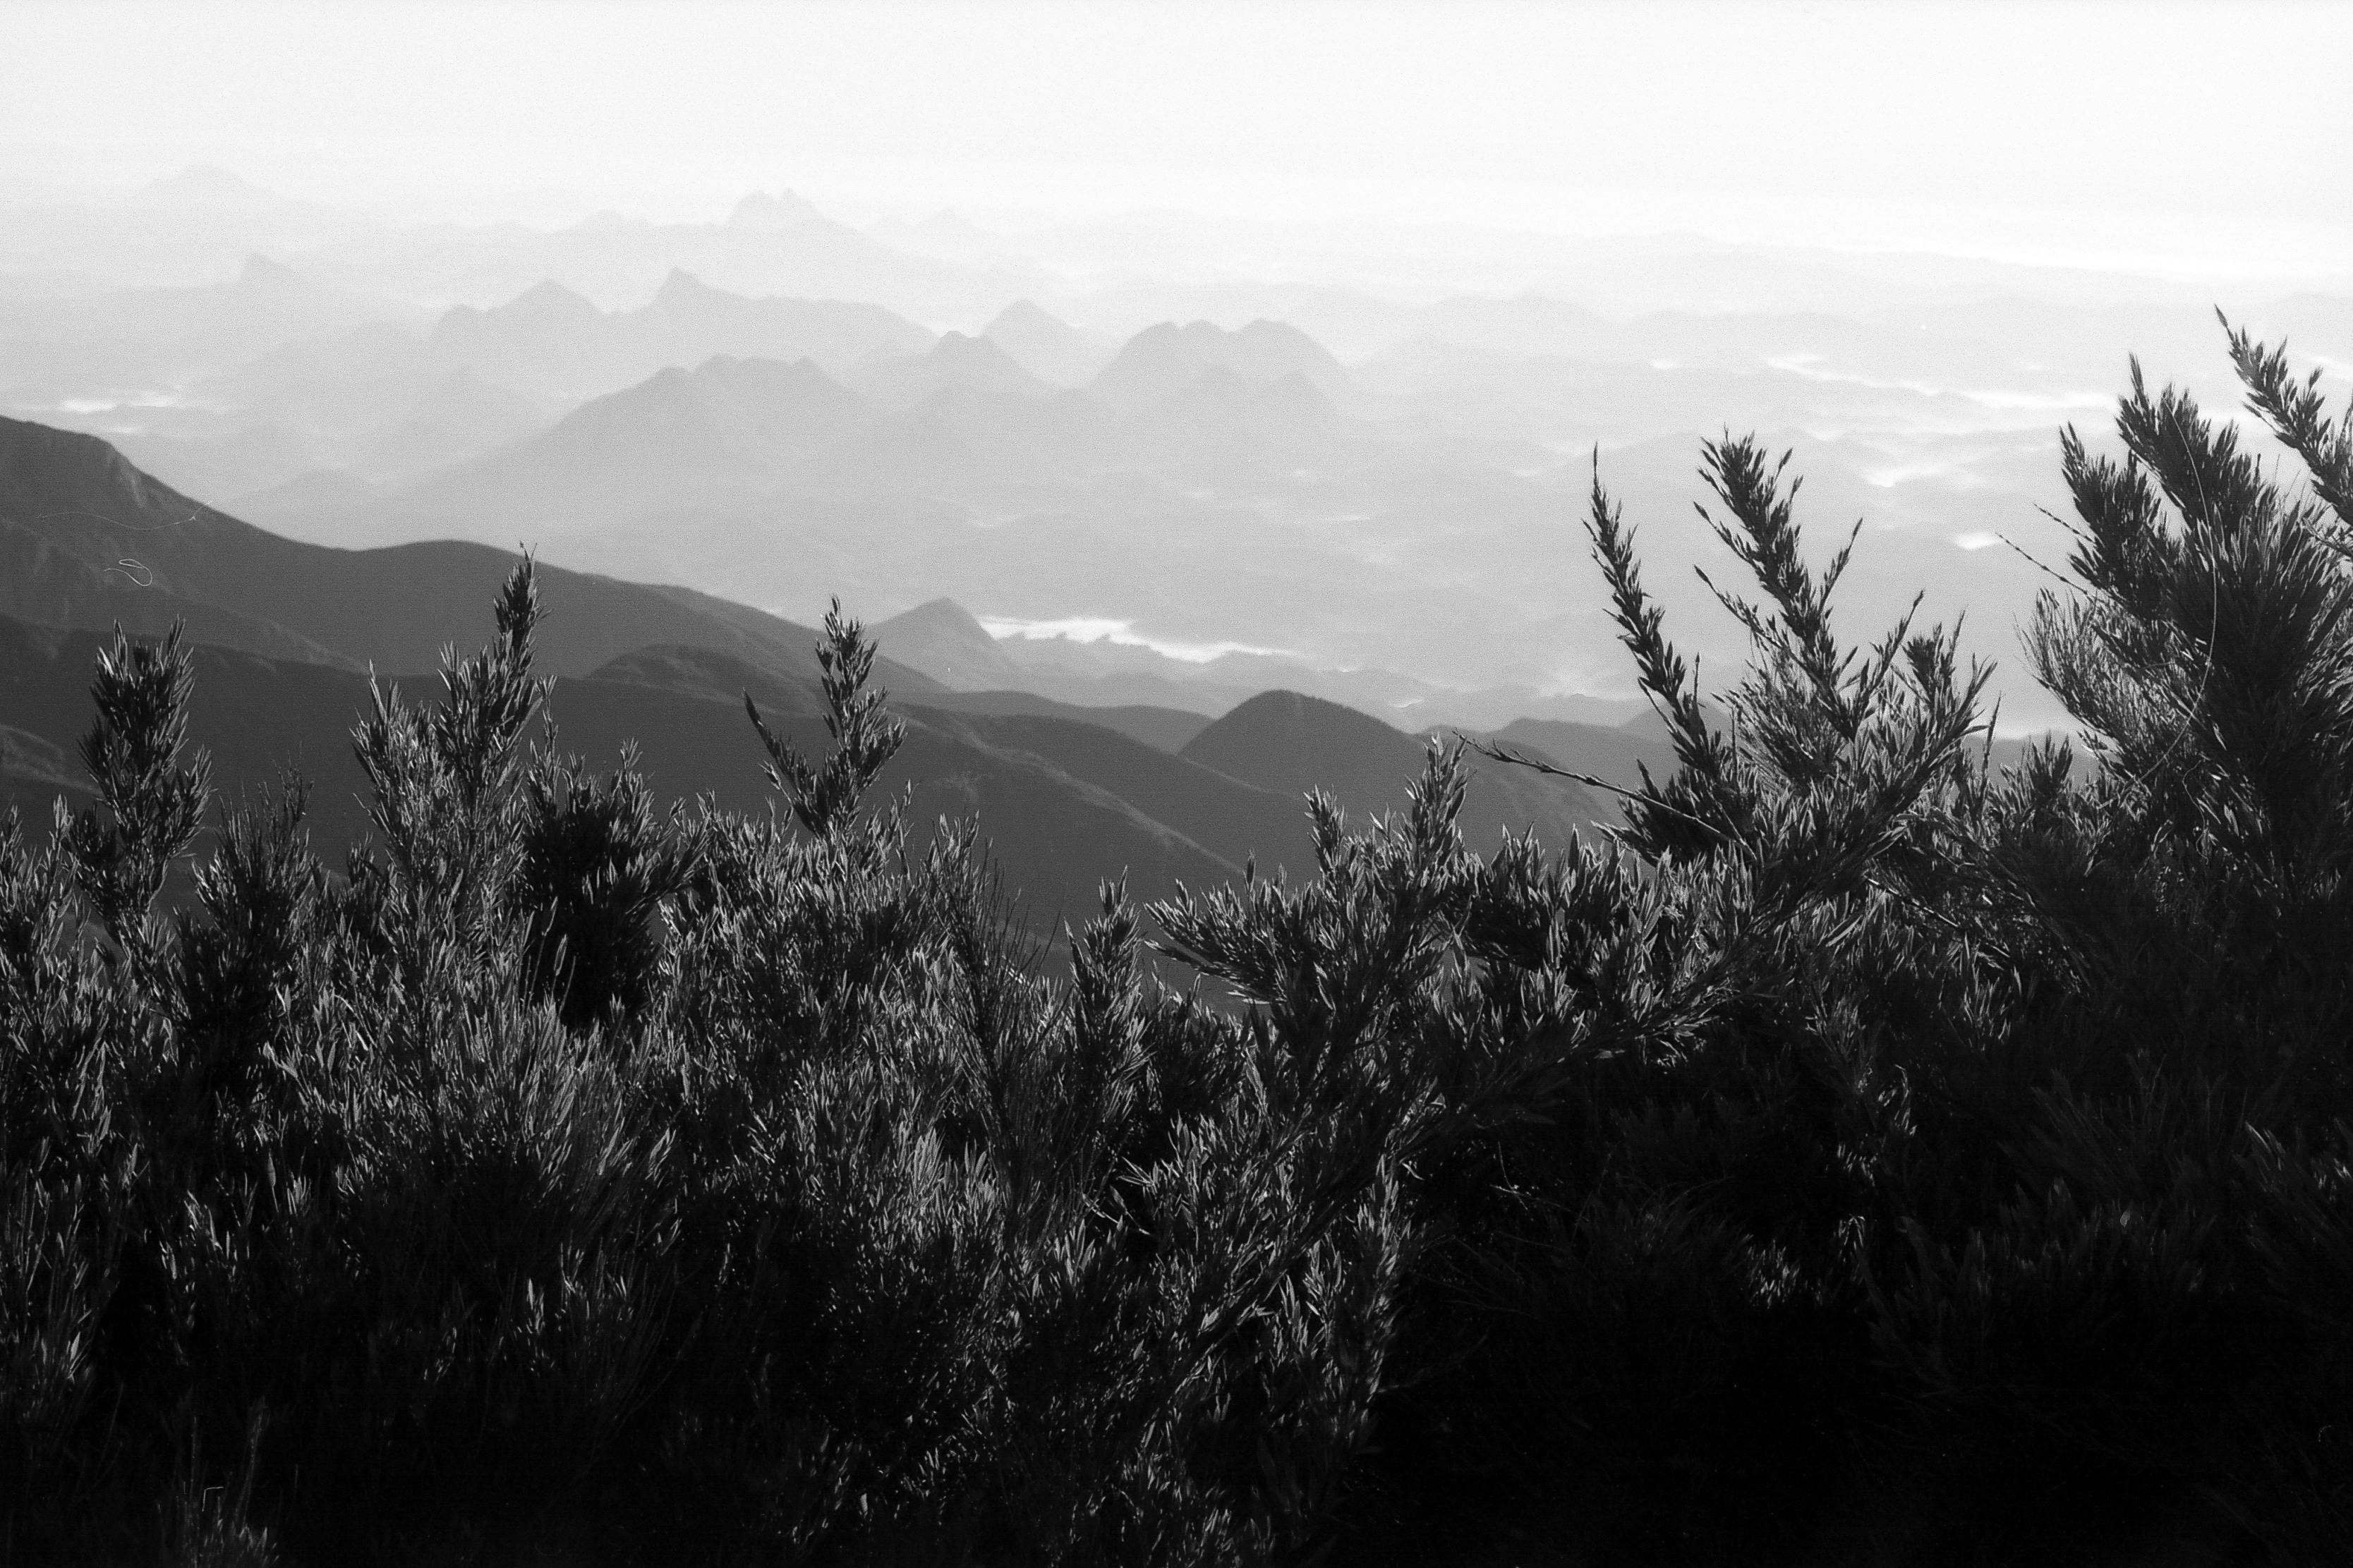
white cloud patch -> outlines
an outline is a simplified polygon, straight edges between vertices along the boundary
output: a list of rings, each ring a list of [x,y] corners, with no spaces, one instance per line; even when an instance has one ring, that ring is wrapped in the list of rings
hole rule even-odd
[[[1146,648],[1160,655],[1187,662],[1207,663],[1230,654],[1285,657],[1293,650],[1226,641],[1202,643],[1152,637],[1135,632],[1131,620],[1084,616],[1036,620],[982,616],[979,622],[991,637],[1002,640],[1017,637],[1028,640],[1062,638],[1083,643],[1108,641],[1115,645]]]

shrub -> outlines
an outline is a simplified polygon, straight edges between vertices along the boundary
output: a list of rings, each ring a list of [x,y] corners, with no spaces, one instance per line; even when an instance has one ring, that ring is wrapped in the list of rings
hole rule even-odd
[[[1756,651],[1716,720],[1643,587],[1634,536],[1597,476],[1586,522],[1620,627],[1680,763],[1628,795],[1623,827],[1555,857],[1515,840],[1482,862],[1461,842],[1461,753],[1433,749],[1407,809],[1357,829],[1314,797],[1314,868],[1134,907],[1114,883],[1052,977],[967,825],[910,852],[904,803],[867,798],[901,734],[871,681],[874,645],[835,607],[819,650],[831,750],[803,758],[746,708],[781,810],[659,812],[628,754],[606,775],[527,735],[543,703],[527,559],[496,601],[497,638],[419,709],[380,688],[355,731],[375,832],[333,879],[309,851],[297,781],[229,812],[168,920],[153,907],[198,838],[208,774],[183,753],[190,667],[177,635],[101,656],[86,758],[101,805],[38,843],[0,823],[0,1536],[30,1560],[317,1563],[565,1552],[586,1559],[1224,1563],[1466,1552],[1499,1522],[1558,1535],[1593,1561],[2055,1561],[2147,1547],[2324,1562],[2353,1546],[2348,944],[2353,671],[2344,547],[2353,434],[2273,350],[2232,335],[2253,407],[2312,470],[2311,496],[2291,494],[2180,394],[2132,386],[2112,459],[2069,435],[2076,589],[2039,607],[2028,655],[2078,721],[2089,765],[2054,745],[1999,777],[1987,766],[1979,671],[1940,628],[1847,643],[1831,608],[1847,551],[1810,569],[1782,464],[1734,437],[1704,448],[1711,521],[1761,595],[1720,595]],[[1146,946],[1201,977],[1183,993],[1147,976]]]

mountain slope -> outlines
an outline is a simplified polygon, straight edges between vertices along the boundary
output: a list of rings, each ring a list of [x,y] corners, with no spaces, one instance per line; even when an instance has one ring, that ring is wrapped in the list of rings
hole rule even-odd
[[[942,596],[875,625],[871,629],[879,646],[891,650],[892,658],[931,674],[938,682],[953,689],[973,690],[1010,689],[1021,686],[1021,670],[974,616],[953,600]]]
[[[996,344],[1029,373],[1046,382],[1067,387],[1080,386],[1103,369],[1108,355],[1095,340],[1026,299],[1007,307],[982,330],[981,336]]]
[[[948,388],[964,389],[994,399],[1046,397],[1053,388],[1019,364],[1005,349],[988,338],[948,332],[925,353],[872,360],[847,376],[850,384],[866,396],[891,406],[913,406]]]
[[[1173,755],[1211,721],[1211,716],[1186,710],[1145,704],[1095,706],[1061,702],[1021,689],[935,691],[923,693],[914,700],[925,708],[955,712],[1060,718],[1112,730]]]
[[[1001,807],[981,810],[983,829],[1007,844],[1025,844],[1024,864],[1037,863],[1058,837],[1071,837],[1081,845],[1103,839],[1106,827],[1082,817],[1030,819],[1029,799],[1009,781],[1037,772],[1101,794],[1153,825],[1155,834],[1172,830],[1231,870],[1252,855],[1268,863],[1305,864],[1308,838],[1300,803],[1185,760],[1148,742],[1077,716],[1083,710],[1036,713],[961,711],[936,705],[935,695],[892,700],[892,710],[910,725],[909,746],[944,757],[957,747],[994,759],[997,778],[969,769],[978,790],[1017,808],[1009,818]],[[626,684],[656,688],[695,699],[735,702],[748,690],[768,714],[779,712],[807,730],[811,744],[822,749],[821,710],[808,687],[772,679],[719,655],[699,650],[652,647],[612,663],[578,689]],[[1148,881],[1147,864],[1112,859],[1107,847],[1082,852],[1111,876],[1126,865],[1137,888]],[[574,724],[567,710],[558,714],[568,745]]]
[[[1673,746],[1662,731],[1643,722],[1614,726],[1521,718],[1487,737],[1506,748],[1525,752],[1541,760],[1593,775],[1627,790],[1640,787],[1641,769],[1646,766],[1655,782],[1663,784],[1679,767]]]
[[[407,538],[429,530],[479,540],[491,524],[527,539],[579,533],[656,510],[738,501],[781,477],[795,463],[868,426],[875,411],[810,363],[716,356],[690,370],[665,369],[637,384],[584,404],[543,433],[414,484],[364,509],[378,537],[388,528]]]
[[[1407,802],[1407,787],[1422,771],[1426,752],[1421,742],[1351,709],[1287,690],[1256,696],[1202,730],[1178,755],[1261,788],[1294,797],[1322,788],[1353,815],[1401,808]],[[1502,833],[1535,830],[1542,842],[1557,848],[1574,832],[1594,823],[1617,820],[1580,785],[1483,760],[1474,760],[1460,822],[1469,845],[1482,853],[1493,851]]]
[[[1091,393],[1124,409],[1137,410],[1187,391],[1208,372],[1224,372],[1244,385],[1258,386],[1280,382],[1294,374],[1328,397],[1345,396],[1350,385],[1347,373],[1331,354],[1304,333],[1285,324],[1260,320],[1231,332],[1204,320],[1181,326],[1166,322],[1135,334],[1090,384]]]
[[[434,668],[443,646],[477,647],[484,636],[482,610],[515,556],[478,544],[436,542],[368,551],[342,551],[281,538],[200,504],[145,477],[100,439],[0,418],[0,613],[39,625],[157,632],[184,614],[194,639],[281,659],[412,672]],[[539,583],[550,614],[542,637],[542,665],[554,674],[581,675],[641,646],[671,643],[723,649],[756,666],[813,677],[815,632],[755,610],[682,589],[648,586],[543,565]],[[934,683],[913,669],[886,663],[884,679],[900,691],[928,690]]]
[[[1035,746],[1025,749],[957,716],[908,711],[908,741],[877,786],[876,804],[911,786],[915,847],[927,843],[943,819],[977,816],[1007,879],[1039,918],[1086,915],[1102,879],[1126,874],[1137,897],[1164,897],[1182,879],[1197,885],[1229,879],[1237,868],[1084,774],[1114,775],[1122,752],[1149,750],[1111,731],[1054,737],[1075,767]],[[561,748],[609,769],[626,742],[636,742],[658,799],[712,795],[724,808],[764,812],[775,798],[761,776],[762,751],[741,707],[749,689],[776,731],[812,756],[828,747],[818,695],[804,682],[707,650],[659,649],[619,662],[596,678],[559,679],[548,702]],[[272,779],[280,764],[297,767],[311,783],[310,831],[330,866],[365,828],[363,780],[348,736],[367,701],[366,678],[352,671],[199,646],[193,650],[195,675],[189,742],[212,754],[216,791],[226,799]],[[0,798],[18,803],[39,832],[58,792],[85,804],[73,747],[91,721],[88,687],[102,637],[89,631],[33,626],[0,616]],[[1251,802],[1229,781],[1209,779],[1208,797]],[[438,699],[430,680],[403,683],[408,701]]]

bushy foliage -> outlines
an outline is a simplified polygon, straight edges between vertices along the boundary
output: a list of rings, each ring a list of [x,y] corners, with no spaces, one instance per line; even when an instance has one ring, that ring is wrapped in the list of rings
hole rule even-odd
[[[2273,350],[2232,336],[2253,408],[2312,469],[2312,495],[2292,495],[2179,393],[2132,389],[2118,461],[2065,444],[2080,524],[2073,590],[2040,606],[2029,657],[2081,723],[2087,764],[2052,746],[2002,776],[1987,767],[1980,672],[1943,629],[1846,643],[1830,605],[1847,552],[1810,569],[1784,470],[1746,439],[1706,447],[1707,518],[1761,596],[1719,595],[1753,637],[1753,667],[1711,710],[1642,585],[1633,534],[1597,477],[1587,525],[1641,680],[1671,728],[1681,766],[1629,795],[1623,829],[1556,858],[1522,840],[1482,861],[1461,840],[1461,756],[1435,750],[1406,810],[1356,830],[1314,796],[1314,866],[1138,909],[1107,885],[1101,916],[1043,947],[1011,912],[970,826],[913,850],[903,803],[869,798],[902,733],[870,683],[874,647],[836,607],[821,647],[830,753],[805,758],[746,707],[779,801],[765,817],[658,807],[628,758],[608,775],[527,736],[548,690],[532,668],[538,602],[527,560],[499,596],[496,639],[420,708],[380,689],[355,731],[375,833],[332,877],[308,848],[298,783],[227,811],[167,919],[154,907],[203,820],[205,765],[182,760],[189,667],[175,637],[104,655],[86,755],[102,806],[37,842],[11,817],[0,836],[0,1466],[9,1551],[29,1561],[507,1561],[533,1550],[592,1561],[1167,1563],[1472,1559],[1499,1520],[1600,1561],[2060,1562],[2158,1543],[2221,1560],[2332,1561],[2353,1544],[2353,1082],[2348,1082],[2353,627],[2345,550],[2353,437]]]

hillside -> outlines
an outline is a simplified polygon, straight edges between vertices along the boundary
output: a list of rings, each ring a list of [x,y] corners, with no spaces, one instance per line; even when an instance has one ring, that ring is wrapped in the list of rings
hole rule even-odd
[[[1109,353],[1097,341],[1025,298],[1007,307],[983,329],[981,335],[996,344],[1028,372],[1044,381],[1064,386],[1081,386],[1102,369]]]
[[[158,633],[183,615],[194,639],[280,659],[406,672],[432,669],[444,646],[478,647],[487,631],[483,607],[513,553],[470,542],[436,542],[352,552],[287,540],[196,502],[141,473],[103,440],[24,422],[0,418],[0,613],[35,625]],[[813,630],[706,595],[541,566],[538,579],[551,615],[540,643],[542,668],[558,675],[581,675],[638,647],[667,642],[724,650],[761,668],[814,676]],[[885,664],[885,679],[899,691],[924,690],[935,684],[911,668]]]
[[[512,556],[480,545],[442,542],[351,552],[288,541],[204,506],[147,478],[96,437],[0,422],[0,611],[9,629],[0,767],[11,796],[42,816],[58,789],[79,790],[74,746],[89,721],[86,690],[100,637],[115,624],[152,636],[183,616],[197,646],[194,738],[212,751],[225,795],[267,781],[288,763],[313,780],[313,831],[334,850],[364,830],[348,733],[365,700],[365,668],[406,678],[411,699],[428,696],[442,647],[478,647],[488,634],[487,599]],[[1300,796],[1321,785],[1359,813],[1398,804],[1422,760],[1417,741],[1365,714],[1290,692],[1258,697],[1218,721],[1159,705],[1082,708],[1022,690],[1034,678],[959,606],[939,600],[881,626],[879,679],[911,728],[886,784],[912,787],[918,823],[977,815],[1013,886],[1043,915],[1086,909],[1101,879],[1124,873],[1139,898],[1231,877],[1246,859],[1303,869],[1308,847]],[[761,810],[766,798],[740,696],[749,689],[807,751],[827,749],[813,688],[815,633],[749,607],[692,593],[542,567],[541,669],[561,678],[551,705],[564,746],[606,766],[633,740],[657,795]],[[1486,764],[1476,770],[1463,825],[1477,847],[1530,825],[1549,843],[1599,815],[1577,787]],[[660,382],[711,431],[829,386],[812,368],[728,363]],[[976,691],[956,692],[889,656],[897,649]]]
[[[1146,704],[1090,705],[1057,701],[1025,689],[923,692],[918,700],[925,707],[958,712],[993,714],[1018,714],[1068,719],[1113,730],[1168,753],[1175,753],[1211,721],[1211,716],[1188,710]]]
[[[1182,326],[1166,322],[1135,334],[1089,385],[1094,395],[1123,408],[1137,409],[1187,391],[1208,373],[1220,373],[1240,384],[1261,387],[1296,375],[1326,396],[1344,396],[1348,388],[1348,374],[1328,352],[1294,326],[1262,320],[1231,331],[1202,320]]]
[[[1426,753],[1421,742],[1349,708],[1292,691],[1261,693],[1208,726],[1184,746],[1179,756],[1266,790],[1297,798],[1312,789],[1323,788],[1353,816],[1403,807],[1409,785],[1422,771]],[[1574,833],[1618,817],[1581,785],[1490,762],[1475,761],[1461,821],[1467,843],[1481,853],[1492,852],[1503,833],[1534,828],[1540,841],[1556,848]]]
[[[1175,833],[1232,868],[1250,857],[1303,865],[1307,841],[1303,807],[1295,797],[1255,786],[1085,717],[1088,710],[1055,706],[1041,711],[987,711],[947,706],[956,696],[934,693],[892,700],[892,707],[910,726],[910,742],[887,779],[961,778],[981,795],[994,795],[1023,819],[1008,820],[997,809],[981,810],[983,828],[1001,845],[1030,844],[1024,855],[1062,865],[1063,851],[1048,849],[1063,836],[1106,877],[1128,867],[1133,889],[1149,882],[1148,861],[1123,861],[1109,840],[1090,846],[1085,840],[1103,831],[1082,816],[1059,820],[1051,802],[1033,809],[1033,785],[1012,786],[1002,780],[1038,772],[1114,799],[1158,829]],[[823,744],[815,693],[807,686],[766,678],[723,656],[690,649],[652,647],[600,669],[583,688],[623,685],[663,689],[699,700],[736,703],[747,689],[767,712],[783,710],[808,728],[810,747]],[[567,746],[573,742],[574,722],[567,709],[558,714]],[[1021,885],[1008,852],[1008,883]],[[657,771],[650,741],[646,742],[649,773]]]
[[[879,646],[891,649],[892,657],[929,674],[938,682],[955,690],[976,690],[1014,688],[1022,685],[1022,669],[966,609],[943,596],[876,624],[871,629]]]
[[[1139,898],[1167,895],[1177,883],[1225,880],[1238,868],[1087,776],[1134,784],[1144,756],[1173,760],[1113,732],[1052,720],[995,721],[909,711],[907,742],[878,787],[892,794],[912,785],[916,844],[925,843],[943,817],[979,817],[1007,878],[1041,920],[1091,909],[1100,879],[1125,871]],[[817,693],[797,679],[708,650],[664,648],[626,658],[591,679],[559,679],[548,703],[561,748],[609,770],[628,742],[638,744],[642,773],[663,802],[709,794],[725,808],[761,813],[774,797],[761,773],[762,752],[742,709],[743,692],[752,691],[775,731],[819,756],[828,744]],[[227,800],[292,766],[311,781],[311,838],[331,866],[366,829],[363,779],[349,738],[367,701],[366,678],[353,671],[196,646],[189,742],[211,753],[216,789]],[[0,789],[40,829],[61,786],[85,803],[76,744],[92,719],[88,689],[101,637],[86,630],[38,627],[0,616]],[[1241,823],[1259,804],[1255,793],[1210,775],[1198,793]],[[412,679],[400,684],[409,702],[436,700],[438,683]],[[1219,824],[1213,806],[1195,815],[1205,829]],[[1162,794],[1183,816],[1181,785]]]

